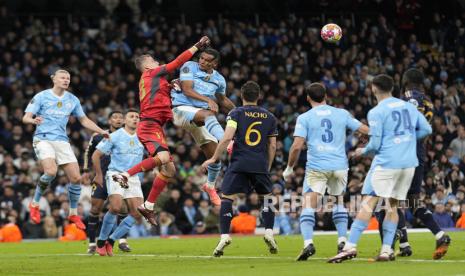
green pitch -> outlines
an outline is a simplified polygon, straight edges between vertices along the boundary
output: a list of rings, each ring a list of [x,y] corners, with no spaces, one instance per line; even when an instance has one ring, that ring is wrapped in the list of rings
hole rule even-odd
[[[219,238],[144,239],[130,240],[133,253],[120,253],[116,248],[114,257],[89,256],[85,254],[87,246],[86,242],[75,242],[65,243],[45,241],[16,244],[0,244],[0,275],[141,275],[267,275],[271,276],[286,275],[359,275],[365,276],[396,275],[465,275],[465,232],[451,233],[452,243],[448,254],[442,261],[433,261],[431,258],[434,247],[434,237],[429,233],[410,234],[410,240],[415,254],[408,258],[397,258],[396,262],[384,263],[374,263],[367,260],[376,255],[379,248],[379,237],[375,235],[364,235],[359,245],[359,258],[339,264],[326,264],[326,259],[335,254],[336,248],[335,236],[318,236],[314,237],[317,253],[306,262],[295,262],[294,260],[301,248],[302,244],[300,236],[278,236],[279,254],[270,255],[261,237],[233,237],[233,243],[225,251],[225,256],[216,259],[210,256]]]

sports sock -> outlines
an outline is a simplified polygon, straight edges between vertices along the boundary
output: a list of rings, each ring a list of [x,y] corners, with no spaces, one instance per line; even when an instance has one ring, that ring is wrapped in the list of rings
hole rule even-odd
[[[221,201],[220,216],[220,228],[221,234],[229,234],[230,232],[230,228],[232,217],[233,212],[232,207],[233,201],[229,199],[222,199]]]
[[[70,183],[70,185],[68,187],[68,195],[70,207],[69,213],[70,217],[72,215],[77,215],[77,209],[81,191],[81,185],[78,183]]]
[[[224,130],[223,129],[219,123],[216,117],[217,116],[209,116],[205,118],[205,127],[210,134],[211,134],[219,141],[223,138],[224,134]]]
[[[118,217],[118,225],[122,223],[121,222],[129,215],[127,214],[123,214],[125,215],[119,214]],[[120,240],[122,239],[126,239],[128,235],[128,233],[127,233],[121,237]]]
[[[117,240],[121,238],[129,232],[130,228],[134,225],[135,221],[135,218],[130,215],[128,215],[118,226],[115,230],[110,236],[110,239],[115,240]]]
[[[152,169],[161,165],[162,165],[162,163],[158,156],[153,156],[155,157],[149,157],[143,160],[139,163],[137,164],[127,171],[127,173],[131,176],[132,176],[138,173],[152,170]]]
[[[162,174],[160,173],[159,173],[154,180],[149,194],[146,200],[146,203],[152,203],[150,204],[144,204],[147,209],[153,210],[153,205],[158,197],[164,189],[168,183],[168,178]]]
[[[51,182],[55,179],[55,176],[47,175],[48,174],[44,174],[40,177],[39,182],[36,187],[35,193],[33,199],[33,205],[37,206],[39,202],[41,197],[47,186],[49,186]]]
[[[375,217],[377,218],[378,222],[378,229],[381,241],[383,240],[383,230],[382,225],[386,214],[384,209],[380,210],[382,211],[376,212],[375,213]]]
[[[392,246],[396,232],[397,228],[397,223],[389,220],[384,219],[382,226],[383,230],[383,246],[389,245],[387,246],[391,247]]]
[[[408,237],[406,223],[404,212],[399,208],[397,210],[399,219],[397,229],[399,229],[401,232],[401,236],[399,240],[399,244],[406,243],[408,243]]]
[[[332,218],[338,233],[338,238],[345,238],[347,237],[348,219],[348,213],[345,207],[341,204],[338,204],[333,211]]]
[[[207,177],[207,183],[210,188],[215,187],[216,180],[221,170],[221,163],[213,163],[209,165],[208,164]]]
[[[355,247],[357,244],[363,232],[367,227],[368,226],[368,222],[359,219],[355,219],[351,226],[348,241],[350,244],[351,245]]]
[[[435,235],[437,235],[440,231],[441,233],[441,229],[436,222],[433,217],[431,211],[423,207],[419,207],[414,214],[417,218],[419,218],[426,227]]]
[[[300,218],[300,228],[302,236],[304,240],[304,244],[305,248],[308,244],[312,243],[313,234],[315,222],[315,210],[312,208],[304,208],[301,213]]]
[[[105,241],[107,240],[111,232],[116,224],[117,220],[117,215],[115,214],[113,214],[108,211],[105,215],[102,222],[100,233],[98,239],[100,242],[101,240]]]
[[[264,207],[261,214],[264,222],[265,230],[268,229],[273,229],[275,216],[275,213],[267,207]]]
[[[97,234],[97,230],[99,222],[99,216],[97,215],[98,216],[91,214],[89,216],[87,228],[87,233],[89,238],[89,242],[91,243],[95,243],[96,236]]]

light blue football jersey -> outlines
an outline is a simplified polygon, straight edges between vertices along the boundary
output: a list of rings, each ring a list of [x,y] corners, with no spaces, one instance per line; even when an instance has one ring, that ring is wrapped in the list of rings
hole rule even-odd
[[[26,108],[25,112],[30,112],[37,116],[43,117],[43,121],[39,126],[37,124],[33,140],[63,141],[67,141],[69,140],[66,133],[66,127],[70,115],[80,118],[85,116],[83,109],[78,98],[71,93],[67,91],[60,97],[53,93],[52,89],[47,89],[36,94]]]
[[[111,139],[104,139],[97,145],[97,149],[107,155],[111,155],[111,159],[110,163],[108,167],[108,171],[124,172],[142,161],[144,150],[144,148],[137,137],[137,134],[130,135],[124,128],[121,128],[116,131],[110,134]]]
[[[418,166],[418,160],[416,152],[417,137],[416,133],[416,129],[431,129],[426,119],[417,109],[414,105],[397,98],[391,97],[380,101],[377,106],[370,110],[368,114],[368,118],[370,130],[370,137],[374,136],[381,137],[381,146],[376,152],[371,167],[374,168],[378,166],[389,169],[396,169],[409,168]]]
[[[348,169],[348,161],[345,149],[346,135],[347,128],[356,131],[361,127],[361,122],[356,119],[347,111],[343,109],[337,108],[327,105],[320,105],[298,116],[294,133],[294,137],[301,137],[306,139],[307,149],[307,161],[306,168],[321,171],[330,171]]]
[[[199,64],[197,62],[189,61],[182,66],[180,70],[180,75],[179,79],[182,81],[193,81],[193,89],[198,93],[211,99],[216,100],[215,94],[218,93],[225,95],[226,93],[226,82],[223,76],[214,69],[212,74],[208,74],[207,72],[200,70]],[[174,90],[171,90],[172,104],[174,106],[179,106],[183,105],[192,106],[200,108],[208,108],[208,104],[205,102],[196,100],[188,97],[181,91]]]

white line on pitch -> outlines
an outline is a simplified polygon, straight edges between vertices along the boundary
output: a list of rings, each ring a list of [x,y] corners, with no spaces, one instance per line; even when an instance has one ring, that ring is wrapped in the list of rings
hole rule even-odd
[[[287,256],[278,257],[262,256],[223,256],[219,258],[216,258],[212,256],[200,255],[174,255],[152,254],[119,254],[114,257],[152,257],[174,259],[178,258],[193,259],[235,259],[239,260],[256,259],[262,259],[277,260],[281,259],[290,260],[294,260],[295,258]],[[415,259],[403,259],[397,258],[396,261],[399,262],[409,262],[440,263],[465,263],[465,260],[437,260]],[[71,256],[83,256],[92,257],[91,255],[82,253],[84,254],[54,254],[20,255],[15,256],[22,257],[48,257]],[[352,261],[370,261],[373,259],[365,258],[356,258]],[[328,260],[328,258],[322,258],[314,257],[309,259],[309,263],[312,260]]]

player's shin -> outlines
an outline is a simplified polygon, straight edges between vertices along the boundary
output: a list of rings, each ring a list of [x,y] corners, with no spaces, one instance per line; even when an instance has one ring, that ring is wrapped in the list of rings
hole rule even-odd
[[[414,214],[417,218],[419,218],[422,222],[436,237],[436,239],[440,239],[443,235],[444,233],[438,225],[431,214],[433,213],[424,207],[419,207]]]
[[[89,239],[89,243],[93,244],[94,243],[96,238],[99,221],[99,217],[98,213],[97,215],[91,213],[89,216],[87,228],[87,232]]]
[[[351,226],[350,230],[350,234],[348,240],[344,249],[345,250],[356,247],[357,244],[363,232],[368,226],[368,221],[363,220],[359,219],[355,219]]]
[[[115,241],[121,238],[127,234],[132,226],[134,225],[136,220],[135,219],[133,216],[129,215],[118,225],[118,226],[112,234],[111,233],[110,239],[114,241]]]
[[[77,212],[78,204],[81,192],[81,185],[78,183],[70,183],[70,184],[68,187],[68,195],[70,207],[69,214],[71,216],[79,214]]]
[[[130,175],[128,176],[132,176],[138,173],[152,170],[153,169],[158,166],[162,165],[162,162],[158,156],[153,156],[155,157],[150,157],[143,160],[141,162],[134,166],[126,172]]]
[[[51,183],[55,178],[55,176],[52,176],[47,174],[43,174],[40,178],[37,186],[35,192],[32,204],[35,206],[38,206],[38,204],[42,195],[46,189]]]
[[[207,183],[210,188],[215,188],[215,186],[216,180],[221,171],[221,163],[219,162],[217,163],[213,163],[209,165],[208,164],[207,177]]]
[[[210,134],[211,134],[219,141],[223,138],[224,134],[224,130],[217,120],[216,116],[209,116],[205,118],[205,127]]]
[[[101,227],[100,234],[98,238],[97,246],[100,247],[104,246],[105,241],[107,240],[117,221],[117,215],[112,213],[109,210],[105,215],[103,219]]]
[[[397,228],[400,232],[401,234],[399,238],[399,245],[400,247],[404,247],[409,245],[408,241],[408,237],[406,223],[405,215],[401,209],[399,207],[398,210],[398,216],[399,218]]]
[[[312,208],[304,208],[301,213],[300,218],[300,228],[304,241],[304,248],[308,246],[309,244],[313,244],[313,234],[315,223],[315,210]]]
[[[385,252],[389,254],[392,249],[392,244],[394,240],[397,228],[397,221],[393,221],[386,218],[385,219],[382,224],[383,234],[383,243],[381,252]]]
[[[220,229],[222,236],[225,235],[229,235],[231,223],[233,212],[232,206],[233,202],[232,200],[227,198],[223,198],[221,201],[220,216]]]
[[[158,197],[165,188],[168,183],[169,178],[165,176],[161,173],[159,173],[154,180],[149,194],[144,204],[144,207],[149,210],[153,210],[154,206],[155,203]]]
[[[341,204],[337,204],[333,211],[332,218],[338,233],[338,244],[343,243],[341,242],[346,242],[347,238],[348,217],[348,213],[346,208]]]

